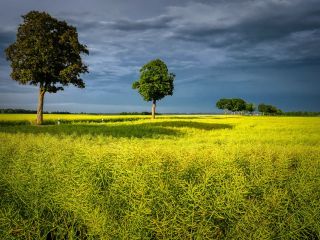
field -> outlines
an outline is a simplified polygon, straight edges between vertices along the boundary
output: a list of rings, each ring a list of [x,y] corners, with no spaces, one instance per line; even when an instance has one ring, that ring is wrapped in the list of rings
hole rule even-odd
[[[320,117],[202,116],[159,116],[154,122],[147,116],[45,115],[46,125],[40,126],[31,125],[35,115],[10,115],[0,114],[0,239],[229,239],[320,239]]]

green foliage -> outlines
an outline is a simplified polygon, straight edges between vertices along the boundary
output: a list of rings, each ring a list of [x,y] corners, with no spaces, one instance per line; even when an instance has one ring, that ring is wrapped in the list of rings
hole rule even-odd
[[[243,99],[237,98],[227,99],[223,98],[219,100],[218,100],[216,104],[216,107],[220,109],[228,110],[234,112],[240,112],[246,110],[246,103]]]
[[[294,112],[284,112],[283,114],[287,116],[320,116],[320,112],[313,112],[301,111],[298,111]]]
[[[39,85],[43,91],[53,93],[63,89],[63,87],[72,84],[83,89],[85,85],[79,74],[88,72],[87,66],[83,64],[80,54],[82,53],[89,54],[86,46],[78,43],[78,35],[75,27],[69,25],[64,21],[59,21],[48,14],[49,13],[32,11],[22,17],[24,21],[18,28],[16,41],[5,50],[7,58],[11,63],[12,70],[11,77],[21,84]]]
[[[221,98],[223,99],[219,99],[216,104],[216,107],[219,109],[228,110],[226,109],[231,109],[231,103],[230,99]]]
[[[143,116],[46,115],[47,121],[61,120],[61,124],[40,126],[22,125],[17,121],[30,120],[30,115],[0,114],[0,239],[228,239],[318,239],[320,234],[320,191],[320,147],[320,126],[318,117],[276,117],[206,116],[161,116],[152,122]]]
[[[258,111],[262,113],[268,112],[267,111],[267,105],[262,103],[263,104],[259,104],[258,107]]]
[[[246,110],[245,108],[246,111],[251,113],[255,111],[256,107],[255,108],[254,104],[250,103],[246,103]]]
[[[161,99],[168,95],[172,95],[173,93],[174,87],[173,83],[175,76],[173,73],[169,73],[167,67],[165,63],[159,59],[157,59],[149,62],[143,66],[140,70],[140,76],[139,80],[134,82],[132,86],[133,89],[138,89],[138,91],[144,99],[146,101],[151,101],[155,100],[156,101]]]
[[[237,98],[233,98],[235,99],[231,99],[231,103],[232,111],[236,112],[243,111],[246,109],[246,103],[243,99]]]
[[[271,105],[269,105],[262,103],[263,104],[259,104],[258,109],[258,111],[265,114],[274,115],[281,115],[282,113],[282,111],[276,107]]]
[[[0,109],[0,112],[1,114],[6,113],[23,113],[27,114],[25,113],[29,113],[32,114],[37,112],[34,110],[18,109]]]

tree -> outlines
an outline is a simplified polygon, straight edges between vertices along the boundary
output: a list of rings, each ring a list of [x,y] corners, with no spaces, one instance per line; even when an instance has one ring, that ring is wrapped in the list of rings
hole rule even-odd
[[[217,100],[216,106],[217,108],[227,110],[234,112],[240,112],[245,110],[246,108],[246,103],[243,99],[237,98],[228,99],[222,98],[221,100],[220,98],[218,102]]]
[[[269,105],[262,103],[263,104],[259,104],[258,109],[258,111],[262,113],[264,116],[264,114],[275,115],[281,115],[282,113],[282,111],[276,107],[271,105]]]
[[[267,111],[267,105],[263,103],[261,104],[259,104],[258,107],[258,111],[262,113],[263,114],[265,114]]]
[[[235,98],[231,99],[231,108],[233,109],[230,109],[234,112],[240,112],[245,110],[246,108],[246,102],[242,99],[238,98]]]
[[[17,81],[23,85],[27,84],[39,86],[39,94],[37,112],[37,124],[42,124],[43,120],[43,110],[44,96],[46,92],[51,93],[55,93],[60,90],[64,90],[63,87],[72,84],[83,89],[85,85],[79,74],[88,72],[87,66],[82,62],[81,53],[89,54],[86,46],[79,43],[77,31],[75,27],[69,25],[64,21],[60,21],[50,16],[48,13],[35,11],[31,11],[22,17],[24,21],[18,28],[16,41],[5,50],[7,58],[11,63],[12,70],[11,75],[12,79]]]
[[[138,91],[145,101],[152,101],[152,119],[156,118],[155,117],[156,105],[156,101],[160,100],[168,95],[172,95],[174,87],[173,82],[176,76],[172,73],[169,73],[166,65],[161,59],[156,59],[149,62],[143,66],[140,70],[140,76],[139,80],[135,81],[132,86],[133,89],[138,89]]]
[[[231,99],[227,99],[224,98],[220,99],[216,102],[216,106],[217,108],[225,111],[226,113],[226,110],[230,110],[231,108]]]
[[[246,111],[251,113],[251,114],[255,111],[256,107],[255,108],[254,104],[250,103],[247,103],[246,106]]]

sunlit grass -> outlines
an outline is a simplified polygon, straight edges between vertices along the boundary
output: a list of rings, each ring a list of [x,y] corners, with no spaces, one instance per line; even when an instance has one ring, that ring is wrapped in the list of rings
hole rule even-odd
[[[0,115],[0,239],[44,239],[48,238],[113,239],[318,239],[320,235],[320,118],[215,116],[159,116],[154,122],[147,116],[52,115],[45,116],[48,125],[40,126],[31,125],[35,115]]]

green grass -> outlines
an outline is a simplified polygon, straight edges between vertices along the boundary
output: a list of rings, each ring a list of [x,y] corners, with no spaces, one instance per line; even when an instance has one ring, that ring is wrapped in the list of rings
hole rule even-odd
[[[160,116],[154,122],[147,117],[134,116],[52,115],[45,115],[46,126],[32,126],[35,115],[9,115],[1,114],[0,122],[0,239],[212,239],[320,239],[320,117],[261,117],[223,116]],[[61,124],[57,125],[58,118]]]

